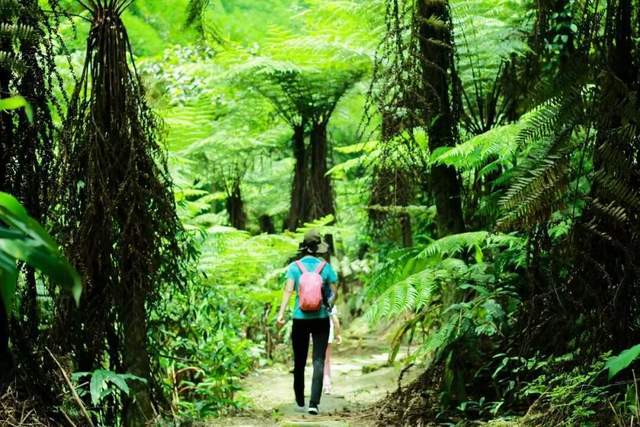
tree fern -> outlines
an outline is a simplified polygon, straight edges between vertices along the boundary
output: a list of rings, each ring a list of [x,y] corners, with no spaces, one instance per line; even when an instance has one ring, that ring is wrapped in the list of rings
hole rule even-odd
[[[509,64],[526,53],[528,49],[524,35],[530,27],[521,12],[529,5],[524,1],[503,1],[493,2],[485,0],[473,0],[471,1],[453,1],[452,5],[458,61],[457,71],[461,80],[460,89],[464,107],[463,116],[463,125],[466,131],[472,134],[479,134],[505,122],[514,100],[509,98],[503,81],[510,70]]]

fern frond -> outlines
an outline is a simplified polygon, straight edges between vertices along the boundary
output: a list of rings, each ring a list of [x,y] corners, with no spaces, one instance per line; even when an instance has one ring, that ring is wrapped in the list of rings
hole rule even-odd
[[[605,205],[596,199],[590,204],[590,208],[598,219],[599,222],[603,222],[608,225],[613,225],[617,227],[624,228],[628,226],[629,217],[625,208],[613,202],[611,202]]]
[[[496,127],[482,134],[473,137],[463,143],[459,144],[454,147],[447,147],[440,151],[434,152],[430,160],[433,163],[439,163],[453,166],[460,170],[476,169],[485,166],[487,161],[494,158],[498,158],[498,162],[504,163],[510,160],[516,152],[519,147],[517,137],[523,129],[525,125],[521,123],[513,124]]]
[[[540,166],[521,177],[517,179],[500,203],[505,215],[498,221],[498,226],[502,229],[514,224],[520,224],[527,228],[547,220],[551,214],[563,204],[563,199],[566,194],[568,183],[568,162],[566,158],[555,155],[550,155],[545,158]]]
[[[430,243],[418,255],[419,258],[430,258],[436,256],[454,256],[461,253],[463,251],[474,247],[483,243],[490,235],[488,231],[478,231],[449,235]]]
[[[400,316],[420,309],[429,305],[436,294],[440,283],[444,280],[451,277],[452,271],[444,269],[436,269],[428,268],[417,273],[411,275],[405,279],[392,285],[383,293],[370,304],[365,316],[368,321],[373,323],[385,319],[396,318]]]
[[[24,73],[26,66],[23,60],[19,56],[12,52],[0,51],[0,67],[12,70],[18,74]]]
[[[600,187],[600,194],[605,195],[609,199],[625,205],[636,211],[640,211],[640,192],[623,179],[606,171],[601,169],[594,174],[594,183]]]
[[[0,38],[11,42],[16,40],[21,41],[33,40],[36,35],[35,30],[32,26],[23,24],[1,23],[0,26]]]
[[[534,142],[548,137],[554,134],[558,123],[558,113],[561,107],[560,99],[552,98],[537,107],[522,118],[523,128],[518,135],[516,139],[516,143],[518,147],[525,147]]]

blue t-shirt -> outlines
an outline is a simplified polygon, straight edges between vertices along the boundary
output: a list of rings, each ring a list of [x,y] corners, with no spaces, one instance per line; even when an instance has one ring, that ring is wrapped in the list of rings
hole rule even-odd
[[[323,304],[318,312],[304,312],[300,309],[298,291],[299,280],[302,274],[298,266],[294,262],[289,265],[286,274],[286,278],[294,281],[294,290],[296,295],[295,302],[295,307],[293,317],[295,319],[307,319],[328,318],[329,316],[329,312]],[[328,284],[334,284],[338,282],[337,274],[329,263],[327,263],[321,273],[325,285]],[[322,260],[312,256],[305,256],[300,260],[307,271],[315,271],[319,266]]]

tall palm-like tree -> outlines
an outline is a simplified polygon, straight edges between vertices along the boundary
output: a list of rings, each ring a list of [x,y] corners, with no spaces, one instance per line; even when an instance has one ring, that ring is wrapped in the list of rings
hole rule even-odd
[[[77,0],[91,16],[91,28],[87,43],[84,67],[72,97],[62,139],[62,171],[59,189],[59,228],[69,257],[84,277],[86,289],[79,311],[67,304],[61,318],[61,343],[76,354],[79,370],[92,370],[105,363],[105,351],[111,369],[128,372],[151,381],[151,365],[147,342],[147,307],[154,299],[162,283],[183,283],[180,245],[181,225],[176,215],[174,198],[163,151],[158,143],[160,123],[147,104],[144,90],[136,70],[127,31],[121,17],[132,0]],[[139,425],[153,415],[150,386],[140,383],[133,388],[133,397],[125,406],[125,425]]]

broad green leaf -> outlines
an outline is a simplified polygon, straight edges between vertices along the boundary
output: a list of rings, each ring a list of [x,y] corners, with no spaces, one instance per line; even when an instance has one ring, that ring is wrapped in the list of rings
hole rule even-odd
[[[0,251],[0,296],[4,305],[5,313],[9,314],[12,313],[13,303],[16,288],[18,273],[15,260]]]
[[[633,363],[640,355],[640,343],[628,349],[623,351],[618,355],[610,358],[607,362],[605,366],[608,370],[608,376],[610,380],[623,370]]]
[[[11,239],[13,240],[0,240],[0,250],[17,259],[23,261],[42,272],[55,282],[61,285],[67,290],[71,292],[77,304],[78,303],[82,289],[79,275],[64,258],[57,253],[54,248],[47,247],[35,241],[19,240]]]
[[[475,257],[476,263],[481,264],[483,263],[484,259],[484,257],[482,249],[479,244],[475,244]]]
[[[71,377],[75,382],[79,382],[83,377],[92,375],[91,374],[91,372],[86,372],[82,371],[84,372],[73,372],[71,376]]]
[[[110,371],[102,370],[97,370],[92,373],[90,384],[90,393],[93,406],[94,405],[98,405],[103,397],[103,392],[106,387],[106,380]]]
[[[128,396],[130,391],[129,387],[123,376],[113,372],[109,372],[108,376],[108,380],[111,382],[123,392]]]
[[[0,221],[6,224],[11,228],[0,227],[0,262],[1,286],[0,293],[7,312],[11,314],[16,286],[17,276],[16,261],[22,261],[39,270],[71,293],[78,305],[82,288],[79,275],[68,262],[59,252],[54,241],[38,222],[29,216],[26,210],[16,198],[6,193],[0,192]]]
[[[0,192],[0,219],[12,227],[16,228],[35,239],[44,242],[52,248],[56,248],[56,243],[38,222],[31,218],[26,210],[16,198],[6,193]]]
[[[26,210],[20,203],[17,199],[8,193],[0,192],[0,208],[6,209],[8,212],[19,220],[25,222],[30,218]]]
[[[24,238],[25,234],[21,232],[4,228],[0,227],[0,239],[13,239]]]

